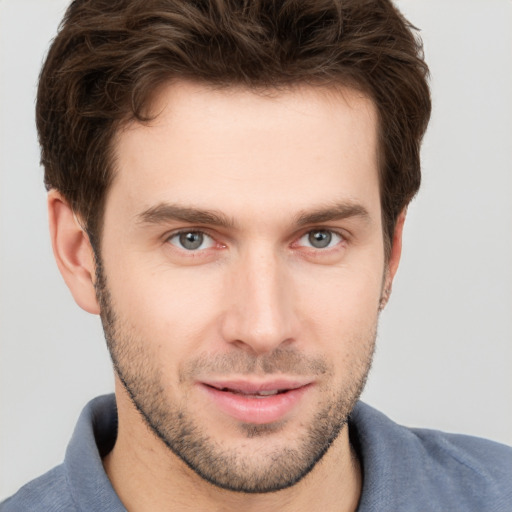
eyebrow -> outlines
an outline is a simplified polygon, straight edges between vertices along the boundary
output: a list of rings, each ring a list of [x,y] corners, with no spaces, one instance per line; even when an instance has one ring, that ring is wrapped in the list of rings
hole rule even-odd
[[[167,203],[161,203],[148,209],[137,215],[137,221],[142,224],[160,224],[168,222],[177,221],[193,224],[203,224],[217,226],[227,228],[231,228],[235,225],[234,221],[230,219],[221,212],[210,210],[206,210],[179,206]]]
[[[236,226],[236,222],[219,211],[180,206],[168,203],[161,203],[148,209],[137,215],[137,222],[143,224],[161,224],[175,221],[184,222],[190,224],[199,224],[216,226],[226,228],[232,228]],[[370,221],[370,216],[367,209],[363,206],[359,204],[348,201],[335,204],[331,206],[320,208],[310,211],[304,211],[299,213],[294,220],[294,224],[300,227],[311,224],[318,224],[332,221],[341,220],[352,217],[359,217],[366,221]]]
[[[304,226],[310,224],[318,224],[331,221],[342,220],[347,218],[356,217],[362,218],[365,221],[370,221],[370,215],[367,209],[360,204],[348,201],[335,204],[332,206],[315,210],[308,212],[303,212],[298,215],[296,222],[298,226]]]

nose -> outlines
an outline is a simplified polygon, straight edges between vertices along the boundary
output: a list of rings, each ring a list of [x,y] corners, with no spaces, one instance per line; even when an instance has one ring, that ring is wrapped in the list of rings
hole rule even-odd
[[[226,294],[227,304],[222,323],[222,335],[224,340],[256,355],[267,353],[291,343],[297,338],[297,322],[294,301],[294,289],[289,269],[281,257],[270,250],[261,249],[257,251],[251,251],[239,260],[227,279]]]

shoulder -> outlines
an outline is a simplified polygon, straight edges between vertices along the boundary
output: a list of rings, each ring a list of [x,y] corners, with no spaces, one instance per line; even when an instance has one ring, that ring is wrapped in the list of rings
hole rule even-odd
[[[434,430],[422,429],[410,429],[410,432],[432,459],[446,465],[452,464],[461,471],[463,470],[477,478],[498,484],[505,483],[508,490],[512,489],[512,448],[502,444],[481,438],[465,435],[447,433]]]
[[[470,436],[444,433],[439,431],[423,429],[410,429],[415,443],[424,454],[417,459],[422,463],[417,472],[426,477],[429,484],[444,494],[467,504],[463,510],[510,511],[512,504],[512,448],[492,441]]]
[[[30,511],[61,512],[67,511],[72,512],[77,510],[73,501],[67,481],[65,472],[62,465],[60,465],[34,480],[26,484],[15,494],[0,504],[0,512],[18,512],[30,510]]]
[[[125,511],[124,507],[115,493],[103,468],[102,455],[108,452],[114,444],[117,431],[117,416],[114,395],[109,395],[94,399],[86,405],[79,419],[67,448],[64,462],[60,465],[38,478],[28,483],[15,494],[0,504],[0,512],[36,511],[53,512],[68,512],[96,510]]]
[[[510,510],[512,499],[512,448],[495,442],[470,436],[446,433],[434,430],[409,428],[396,424],[384,415],[364,404],[358,404],[351,419],[351,426],[354,430],[362,459],[365,481],[364,490],[372,501],[388,502],[396,510],[438,510],[493,511],[498,512]],[[380,493],[374,489],[381,489]]]

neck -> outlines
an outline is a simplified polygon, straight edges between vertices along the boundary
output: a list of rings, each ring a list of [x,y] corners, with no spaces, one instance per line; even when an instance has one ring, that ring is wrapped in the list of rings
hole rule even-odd
[[[348,426],[344,427],[328,451],[309,474],[293,486],[276,492],[248,494],[229,491],[214,486],[200,477],[166,447],[145,424],[124,391],[117,386],[116,392],[118,405],[119,423],[118,437],[114,449],[104,458],[104,467],[117,494],[127,509],[134,512],[160,512],[209,510],[226,512],[244,510],[295,512],[320,510],[324,512],[335,511],[356,511],[362,485],[361,469],[355,453],[349,442]]]

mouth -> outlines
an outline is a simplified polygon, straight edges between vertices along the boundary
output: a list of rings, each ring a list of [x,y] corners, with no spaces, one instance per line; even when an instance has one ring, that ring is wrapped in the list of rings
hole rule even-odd
[[[274,389],[253,391],[248,391],[236,388],[222,387],[213,386],[206,384],[205,385],[218,391],[231,393],[239,395],[246,397],[261,398],[287,393],[297,388]]]
[[[267,391],[262,390],[254,392],[246,392],[239,389],[223,388],[218,388],[214,386],[209,386],[218,391],[221,391],[225,393],[232,393],[236,395],[240,395],[249,398],[265,398],[269,396],[281,395],[284,393],[289,393],[293,389],[270,389]]]
[[[309,380],[300,381],[296,380],[282,380],[266,381],[268,382],[252,382],[243,380],[224,382],[201,382],[200,387],[206,394],[210,403],[222,413],[238,421],[255,424],[266,424],[286,419],[299,407],[305,396],[314,384]]]

